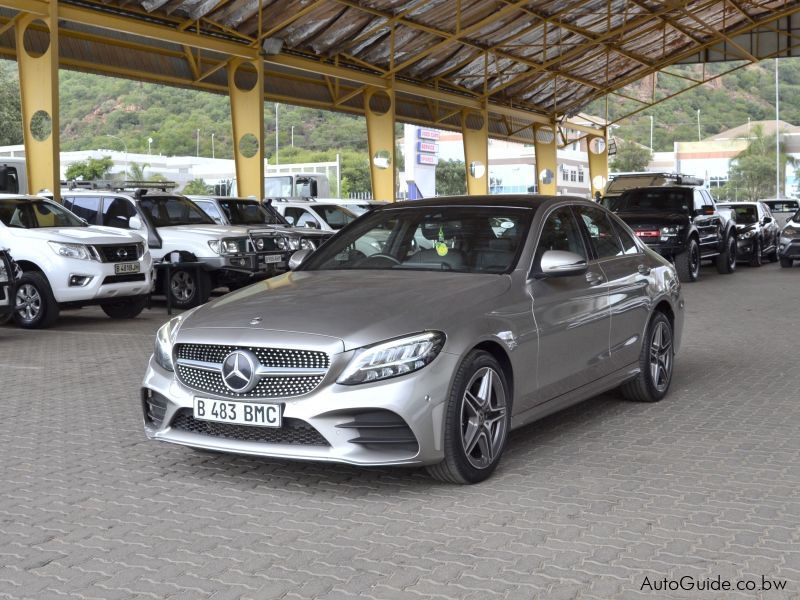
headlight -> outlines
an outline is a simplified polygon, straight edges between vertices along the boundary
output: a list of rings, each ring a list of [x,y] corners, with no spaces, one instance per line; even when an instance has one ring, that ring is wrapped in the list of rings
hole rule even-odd
[[[174,342],[180,325],[186,315],[180,315],[172,319],[163,325],[157,332],[155,340],[154,354],[154,358],[157,364],[167,371],[174,371],[174,366],[172,358],[172,351]]]
[[[386,379],[406,374],[420,369],[432,362],[442,349],[445,341],[445,335],[439,332],[432,331],[392,340],[358,350],[336,382],[345,385],[353,385]]]
[[[783,245],[787,245],[791,243],[793,238],[782,236],[779,239],[779,243]]]
[[[263,238],[257,238],[255,242],[256,249],[259,251],[263,250],[265,246],[265,242]]]
[[[662,227],[660,230],[662,236],[673,236],[678,234],[678,228],[673,226],[669,226],[671,227]]]
[[[65,243],[50,241],[48,243],[53,251],[60,256],[69,258],[87,260],[93,260],[94,256],[88,246],[81,244]]]
[[[236,254],[240,253],[238,241],[232,240],[210,240],[208,243],[213,252],[221,255]]]
[[[303,249],[311,250],[315,250],[317,246],[316,245],[313,241],[306,239],[302,239],[300,242],[300,248]]]
[[[786,227],[781,233],[781,237],[786,237],[784,238],[790,239],[795,237],[800,233],[800,229],[795,229],[791,227]]]
[[[287,238],[283,237],[277,237],[275,238],[274,238],[276,246],[279,250],[285,250],[290,249],[290,247]]]
[[[8,282],[9,280],[8,274],[4,262],[0,261],[0,282]]]
[[[739,234],[740,239],[747,239],[751,238],[756,235],[756,231],[753,229],[746,231]]]

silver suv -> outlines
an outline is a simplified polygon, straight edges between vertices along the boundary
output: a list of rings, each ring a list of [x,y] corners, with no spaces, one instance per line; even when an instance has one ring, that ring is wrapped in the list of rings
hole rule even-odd
[[[297,246],[291,243],[297,237],[290,232],[234,226],[218,225],[187,197],[160,189],[133,189],[62,190],[62,201],[65,206],[90,223],[140,232],[146,239],[155,263],[178,263],[169,270],[168,281],[166,269],[159,269],[156,289],[163,289],[171,295],[172,304],[179,308],[191,308],[207,301],[212,289],[219,287],[235,289],[286,270],[288,258]]]
[[[510,430],[620,385],[627,398],[655,402],[668,394],[684,318],[684,304],[674,266],[637,240],[625,223],[594,203],[570,197],[496,197],[422,200],[376,209],[337,234],[295,270],[176,317],[159,329],[141,393],[145,433],[152,439],[220,451],[361,465],[427,465],[434,476],[450,482],[471,483],[487,478],[500,460]],[[360,240],[388,231],[385,245],[366,254]],[[299,263],[309,251],[301,251],[292,260]]]

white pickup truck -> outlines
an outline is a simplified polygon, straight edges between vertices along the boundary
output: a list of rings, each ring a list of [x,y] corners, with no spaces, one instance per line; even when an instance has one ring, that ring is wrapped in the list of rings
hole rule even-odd
[[[56,203],[42,197],[0,194],[0,246],[7,249],[23,273],[16,283],[14,320],[24,328],[39,328],[53,325],[61,309],[98,303],[110,318],[134,318],[145,308],[153,284],[152,261],[144,240],[139,234],[102,227],[90,227],[86,222]]]
[[[212,289],[219,287],[238,288],[260,279],[272,276],[286,269],[289,257],[296,247],[292,245],[294,234],[270,229],[219,225],[193,202],[184,196],[157,189],[138,188],[134,190],[101,189],[61,190],[62,201],[65,206],[90,223],[135,231],[145,237],[156,265],[170,263],[171,269],[158,269],[156,287],[170,294],[173,307],[185,309],[207,302]]]

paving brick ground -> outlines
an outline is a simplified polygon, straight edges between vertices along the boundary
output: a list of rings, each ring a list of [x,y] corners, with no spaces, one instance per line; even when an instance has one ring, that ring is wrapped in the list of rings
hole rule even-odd
[[[800,348],[797,323],[800,298],[800,268],[785,271],[771,265],[722,277],[705,267],[700,282],[684,287],[688,307],[684,348],[678,357],[672,392],[663,403],[642,406],[605,395],[514,433],[501,468],[489,482],[468,488],[438,484],[418,470],[369,470],[208,454],[144,440],[136,394],[157,326],[167,318],[160,307],[129,323],[111,322],[96,308],[67,313],[52,330],[31,332],[0,327],[0,598],[188,599],[375,599],[440,598],[489,599],[800,598]],[[732,580],[786,579],[785,592],[679,592],[642,590],[642,583],[689,576],[700,579],[720,577]]]

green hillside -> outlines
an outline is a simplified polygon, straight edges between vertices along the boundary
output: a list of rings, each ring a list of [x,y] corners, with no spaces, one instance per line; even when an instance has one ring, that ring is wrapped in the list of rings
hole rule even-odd
[[[194,155],[197,150],[197,130],[200,129],[200,155],[212,156],[211,136],[214,132],[214,155],[225,158],[232,157],[229,102],[225,96],[67,71],[60,72],[61,149],[68,150],[120,146],[119,142],[105,136],[112,134],[124,139],[130,152],[146,152],[151,137],[153,153],[172,155]],[[700,109],[701,133],[704,137],[751,120],[774,118],[774,89],[773,60],[757,65],[752,65],[685,93],[623,121],[615,135],[649,146],[650,114],[654,117],[655,150],[671,150],[674,141],[697,140],[697,109]],[[366,128],[363,118],[320,110],[280,105],[280,162],[332,159],[338,149],[347,154],[348,164],[358,156],[366,160]],[[0,60],[0,144],[21,143],[16,65],[10,61]],[[782,106],[780,118],[792,123],[800,122],[800,59],[783,59],[780,64]],[[275,107],[268,102],[265,108],[265,144],[267,157],[272,158],[275,145]],[[678,92],[688,82],[663,73],[658,79],[659,95]],[[609,116],[613,118],[636,104],[615,99],[609,105]],[[651,82],[645,81],[626,90],[628,95],[646,96]],[[585,111],[604,117],[605,101],[597,101]],[[690,75],[700,67],[682,67],[674,71]],[[719,65],[708,65],[707,70],[724,69]],[[294,149],[291,148],[292,126],[294,130]]]

